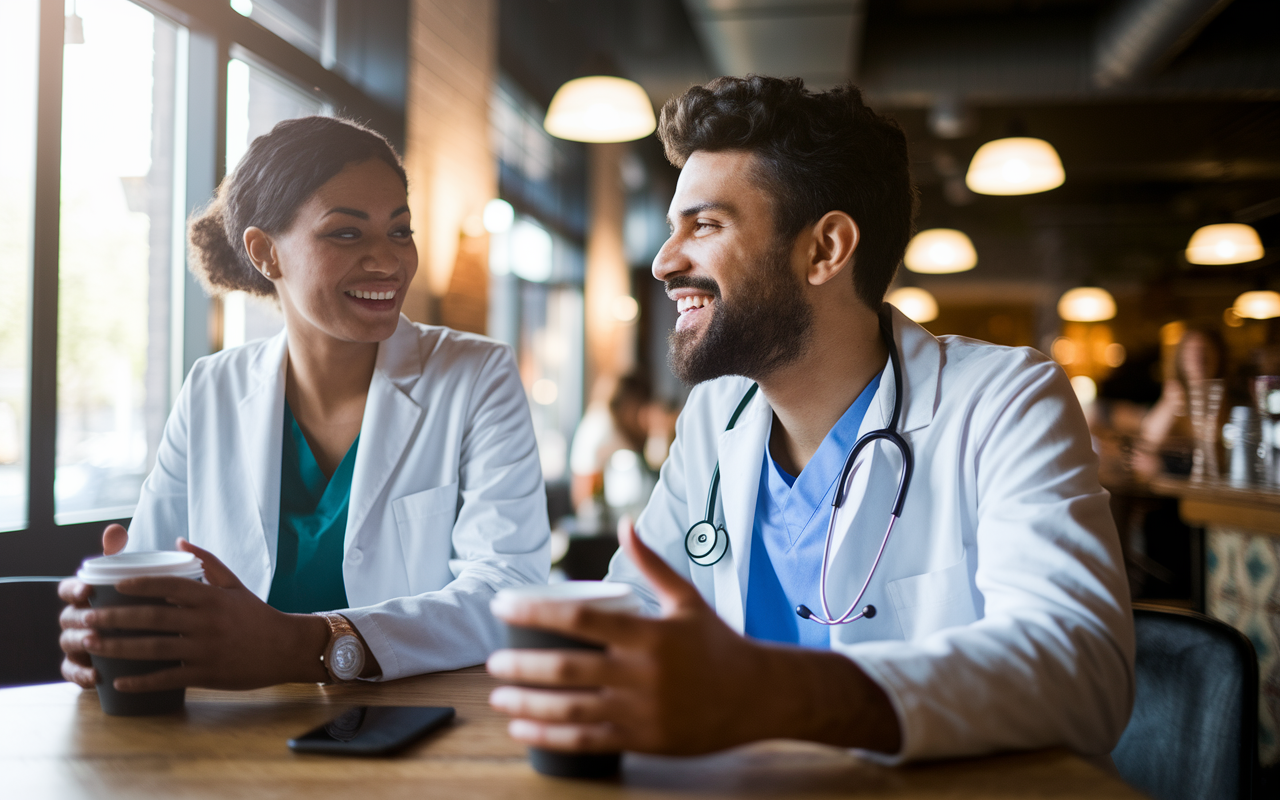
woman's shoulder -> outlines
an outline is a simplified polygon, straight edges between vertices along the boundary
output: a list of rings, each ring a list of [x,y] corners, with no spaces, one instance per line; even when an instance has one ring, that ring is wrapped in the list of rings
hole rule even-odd
[[[213,381],[222,384],[228,381],[237,382],[275,373],[282,368],[286,345],[284,333],[272,337],[254,341],[238,346],[222,350],[200,358],[195,361],[189,374],[188,381]]]

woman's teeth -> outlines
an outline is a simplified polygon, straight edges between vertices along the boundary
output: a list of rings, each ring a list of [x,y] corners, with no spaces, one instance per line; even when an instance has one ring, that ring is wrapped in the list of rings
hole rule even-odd
[[[377,300],[388,300],[393,299],[396,293],[395,291],[381,292],[374,292],[350,290],[345,293],[355,298]]]
[[[709,304],[712,299],[710,296],[702,295],[695,295],[681,298],[677,300],[677,309],[678,313],[682,313],[693,308],[700,308]]]

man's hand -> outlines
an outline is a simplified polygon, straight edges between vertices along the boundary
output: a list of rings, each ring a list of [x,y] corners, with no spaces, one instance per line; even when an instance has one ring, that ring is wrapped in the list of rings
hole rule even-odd
[[[618,529],[621,546],[659,594],[663,617],[654,619],[552,603],[528,602],[494,611],[507,623],[547,629],[607,646],[605,652],[554,650],[500,650],[490,657],[487,668],[497,678],[521,685],[500,687],[491,694],[491,706],[514,716],[508,732],[526,744],[567,751],[630,751],[687,755],[709,752],[764,738],[797,738],[890,751],[898,750],[897,718],[882,691],[849,659],[832,652],[766,645],[743,638],[724,624],[693,587],[643,544],[627,521]]]
[[[189,686],[231,689],[247,689],[288,681],[327,680],[327,674],[318,658],[329,638],[328,624],[321,616],[279,613],[249,591],[223,563],[210,553],[179,538],[178,549],[195,554],[202,562],[206,583],[173,577],[130,578],[116,585],[122,594],[165,599],[171,606],[131,606],[91,609],[87,605],[88,588],[68,580],[59,589],[70,605],[63,611],[61,645],[67,656],[63,669],[64,676],[86,688],[92,686],[96,674],[88,664],[88,654],[118,658],[181,661],[180,666],[141,676],[116,678],[115,689],[128,692],[154,691]],[[178,636],[102,637],[97,631],[102,628],[162,631]]]

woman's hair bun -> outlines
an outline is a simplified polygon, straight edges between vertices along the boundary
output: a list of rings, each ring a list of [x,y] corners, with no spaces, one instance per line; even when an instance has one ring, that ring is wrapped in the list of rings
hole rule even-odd
[[[225,190],[232,178],[226,178],[213,201],[192,216],[188,223],[189,268],[209,296],[219,297],[233,291],[242,291],[265,298],[275,298],[274,285],[257,271],[241,254],[244,247],[233,245],[229,238],[225,218]]]

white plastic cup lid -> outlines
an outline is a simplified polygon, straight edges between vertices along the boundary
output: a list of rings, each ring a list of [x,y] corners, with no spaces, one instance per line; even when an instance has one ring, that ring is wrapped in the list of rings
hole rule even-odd
[[[593,581],[567,581],[551,584],[531,584],[501,589],[491,602],[491,610],[500,606],[509,607],[532,601],[541,602],[559,602],[585,605],[598,610],[631,613],[637,613],[641,607],[640,601],[629,584],[615,582]]]
[[[125,579],[137,577],[181,577],[199,580],[203,578],[202,564],[194,554],[177,551],[139,551],[85,559],[76,577],[88,585],[112,585]]]

